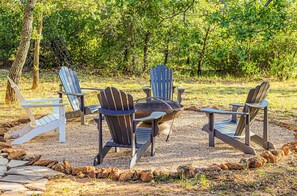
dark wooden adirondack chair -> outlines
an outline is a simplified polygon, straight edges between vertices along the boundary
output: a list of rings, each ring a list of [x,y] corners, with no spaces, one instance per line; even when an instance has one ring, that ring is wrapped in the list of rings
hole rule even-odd
[[[207,112],[209,119],[209,123],[201,129],[209,133],[209,146],[214,147],[215,145],[215,137],[216,137],[225,142],[247,154],[256,154],[256,151],[250,145],[250,141],[252,141],[266,149],[275,149],[274,145],[268,141],[268,103],[265,99],[270,87],[268,82],[263,82],[263,83],[250,90],[246,100],[246,104],[230,104],[232,107],[232,111],[225,111],[217,110],[210,108],[204,108],[200,110],[203,112]],[[264,110],[263,131],[263,136],[257,135],[250,130],[251,126],[257,115],[260,110]],[[216,122],[214,122],[214,114],[232,115],[232,119]],[[238,112],[238,110],[241,106],[243,108],[242,112]],[[237,121],[237,115],[241,116],[238,123]]]
[[[81,117],[81,124],[84,125],[85,123],[85,117],[83,117],[87,114],[90,114],[96,112],[100,107],[100,105],[95,105],[85,106],[84,101],[85,94],[81,92],[83,91],[81,90],[104,90],[100,88],[81,88],[78,80],[77,73],[74,71],[64,66],[62,66],[59,72],[59,76],[62,84],[60,85],[60,89],[58,93],[61,99],[63,94],[67,95],[69,101],[72,107],[73,111],[68,113],[66,113],[66,118]],[[63,90],[64,87],[64,92]]]
[[[173,100],[173,95],[175,88],[173,84],[173,73],[172,69],[169,68],[164,65],[158,65],[150,71],[150,86],[147,86],[143,87],[143,91],[146,93],[147,97],[157,97],[166,99],[171,100]],[[184,93],[185,89],[185,88],[178,86],[180,87],[177,87],[178,92],[177,99],[178,103],[182,103],[182,94]]]
[[[151,143],[151,156],[153,156],[155,150],[154,143],[154,137],[158,131],[158,123],[165,114],[164,112],[154,112],[149,116],[144,118],[138,119],[134,119],[134,115],[135,111],[134,107],[133,98],[131,95],[117,89],[113,87],[108,87],[103,91],[98,94],[98,98],[100,102],[101,106],[99,109],[99,119],[95,119],[98,124],[99,136],[99,151],[98,155],[94,158],[94,166],[102,163],[103,159],[112,147],[119,148],[132,148],[132,155],[130,163],[130,168],[132,168],[141,157],[149,146]],[[104,115],[112,137],[103,148],[102,137],[102,115]],[[152,128],[140,128],[136,127],[138,122],[149,121],[152,121]]]

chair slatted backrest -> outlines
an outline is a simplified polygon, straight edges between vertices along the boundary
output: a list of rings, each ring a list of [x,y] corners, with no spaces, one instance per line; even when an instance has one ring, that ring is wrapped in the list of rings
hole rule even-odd
[[[64,66],[62,66],[59,72],[59,76],[63,86],[65,92],[68,93],[81,93],[81,89],[76,72]],[[80,109],[80,102],[77,96],[69,95],[67,95],[68,98],[73,110],[75,110],[75,111]]]
[[[26,100],[25,99],[21,93],[18,86],[8,77],[9,83],[10,81],[11,86],[14,90],[17,98],[17,100],[21,106],[22,105],[27,104]],[[30,125],[34,127],[37,125],[36,122],[35,118],[32,112],[29,108],[24,108],[30,120]]]
[[[172,69],[169,68],[164,65],[158,65],[150,71],[150,76],[151,86],[154,98],[155,97],[159,97],[167,99],[172,100],[173,94],[173,81],[172,76],[173,78],[173,73]]]
[[[250,90],[246,100],[246,103],[260,103],[264,101],[266,97],[269,90],[270,86],[268,82],[262,82],[262,84],[261,85],[257,85],[256,88],[254,88]],[[235,133],[236,136],[238,136],[242,134],[245,128],[245,120],[244,116],[241,116],[239,121],[238,124],[237,129]],[[258,113],[259,109],[255,108],[250,108],[250,124],[252,124],[255,119],[255,118]],[[245,112],[247,112],[248,109],[246,105],[243,110]]]
[[[100,102],[101,108],[105,109],[118,111],[119,110],[123,111],[126,110],[130,110],[134,109],[133,99],[132,95],[128,94],[113,87],[108,87],[103,91],[102,91],[98,94],[98,98]],[[130,115],[116,116],[105,115],[105,118],[109,128],[113,141],[118,144],[129,145],[131,144],[130,137],[132,128],[132,124],[133,114],[128,114]]]

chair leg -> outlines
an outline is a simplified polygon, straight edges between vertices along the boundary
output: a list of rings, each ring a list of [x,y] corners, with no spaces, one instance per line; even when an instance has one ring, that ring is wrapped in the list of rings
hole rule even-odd
[[[66,138],[65,123],[66,125],[65,121],[66,123],[65,114],[65,107],[63,106],[59,106],[59,129],[58,127],[59,133],[59,140],[61,143],[65,143],[66,142]]]
[[[33,129],[30,125],[25,126],[22,130],[20,130],[15,132],[10,135],[9,138],[12,139],[18,138],[22,136],[27,133]]]
[[[31,130],[31,131],[19,138],[15,140],[10,144],[15,145],[21,144],[28,141],[41,134],[52,130],[53,129],[50,129],[46,127],[38,127]]]
[[[80,105],[81,115],[80,113],[81,117],[81,125],[85,125],[85,115],[84,117],[85,113],[84,109],[85,111],[84,107],[85,109],[84,104],[84,97],[82,97],[84,96],[80,97]]]
[[[250,146],[250,116],[248,115],[246,115],[245,120],[246,118],[245,133],[245,144],[248,146]]]
[[[263,129],[263,134],[264,146],[263,146],[267,151],[269,148],[269,144],[267,143],[268,141],[268,109],[266,106],[264,109],[264,114]]]
[[[104,158],[106,155],[111,149],[111,147],[108,147],[104,146],[99,152],[94,159],[94,161],[93,165],[96,166],[102,163]]]
[[[151,156],[154,156],[155,152],[155,138],[152,134],[151,136]]]
[[[215,147],[215,142],[214,127],[214,115],[213,113],[209,113],[209,146],[211,147]]]
[[[251,135],[251,141],[252,141],[257,144],[261,146],[262,147],[267,150],[272,149],[276,149],[274,145],[275,144],[270,143],[272,142],[266,141],[261,137],[257,135],[253,135],[252,137]]]
[[[81,118],[81,125],[85,125],[85,118],[84,113],[85,112],[81,111],[81,116],[80,114]]]
[[[140,159],[144,154],[147,149],[151,143],[151,142],[149,139],[147,142],[140,147],[132,157],[130,163],[130,169],[134,167],[135,165]]]

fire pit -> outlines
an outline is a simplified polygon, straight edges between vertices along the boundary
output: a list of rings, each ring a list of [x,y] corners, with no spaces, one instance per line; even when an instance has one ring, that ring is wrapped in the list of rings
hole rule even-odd
[[[166,114],[160,122],[159,127],[159,131],[168,135],[167,140],[169,139],[169,135],[170,135],[174,119],[180,115],[184,109],[183,105],[171,100],[155,97],[148,97],[150,98],[145,98],[137,100],[135,107],[136,111],[135,116],[137,118],[142,118],[148,116],[153,112],[165,112]],[[151,126],[150,122],[146,122],[139,125],[140,126],[146,127]],[[172,120],[171,124],[170,126],[167,122]]]

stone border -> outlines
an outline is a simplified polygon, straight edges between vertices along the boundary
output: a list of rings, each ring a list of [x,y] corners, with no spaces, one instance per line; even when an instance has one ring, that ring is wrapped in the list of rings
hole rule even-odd
[[[241,158],[238,163],[234,162],[230,162],[219,164],[215,164],[211,165],[206,168],[195,168],[190,164],[179,166],[175,172],[171,172],[159,170],[121,170],[117,168],[96,168],[93,166],[88,166],[74,167],[65,159],[62,164],[55,160],[41,160],[42,155],[31,157],[27,156],[25,150],[13,148],[8,143],[0,142],[1,156],[10,160],[22,160],[29,161],[26,165],[40,166],[44,166],[68,175],[77,176],[80,178],[88,177],[94,179],[106,178],[121,182],[126,181],[135,181],[150,182],[153,180],[158,180],[165,181],[169,179],[179,179],[192,178],[199,174],[209,171],[215,171],[219,172],[223,170],[244,170],[262,167],[267,163],[276,163],[284,157],[297,152],[297,142],[291,142],[286,144],[279,150],[266,150],[260,155],[250,158]]]

